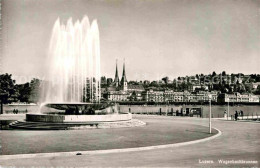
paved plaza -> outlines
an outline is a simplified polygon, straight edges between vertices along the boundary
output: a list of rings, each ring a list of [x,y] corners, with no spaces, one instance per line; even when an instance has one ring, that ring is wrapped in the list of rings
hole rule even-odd
[[[85,166],[109,166],[116,167],[120,166],[127,167],[131,166],[136,167],[161,167],[165,166],[172,167],[183,167],[187,166],[204,167],[216,166],[223,167],[229,166],[242,167],[253,167],[259,166],[260,157],[259,142],[260,135],[259,131],[260,127],[259,123],[227,121],[215,119],[212,126],[222,131],[222,135],[214,139],[204,142],[184,146],[159,149],[155,149],[143,151],[116,153],[64,156],[39,157],[23,159],[18,159],[12,156],[8,159],[4,159],[0,157],[1,165],[4,166]],[[134,117],[147,122],[147,126],[138,128],[140,130],[149,128],[149,126],[155,125],[156,131],[151,131],[150,134],[154,134],[153,138],[158,137],[157,141],[161,139],[166,141],[164,143],[175,143],[179,142],[178,139],[182,139],[186,137],[179,132],[174,132],[174,127],[178,126],[183,132],[183,134],[189,132],[190,141],[196,135],[200,134],[208,135],[206,127],[198,127],[195,125],[208,126],[208,119],[192,118],[183,118],[160,116],[143,116],[139,115]],[[123,140],[118,140],[115,147],[111,146],[110,148],[123,148],[119,142],[130,142],[126,139],[126,135],[132,136],[132,141],[138,142],[136,147],[150,145],[152,139],[145,143],[135,140],[139,138],[133,134],[132,128],[128,128],[124,129],[111,129],[107,135],[113,132],[118,135],[122,136]],[[82,150],[89,150],[83,147],[87,143],[80,139],[76,142],[82,141],[83,144],[78,144]],[[243,160],[241,162],[225,164],[225,161],[233,161]],[[172,125],[167,132],[163,128],[163,127]],[[255,161],[252,163],[243,163],[243,161]],[[24,136],[28,136],[24,131],[20,131]],[[56,131],[57,137],[62,132]],[[162,143],[159,142],[152,145],[159,145]],[[75,130],[72,134],[77,139],[77,135],[74,135]],[[6,133],[3,130],[1,136]],[[93,134],[93,138],[99,137]],[[38,134],[43,134],[40,130]],[[13,136],[9,134],[9,139]],[[50,141],[53,143],[58,143],[54,141]],[[45,148],[49,148],[47,144]],[[219,162],[224,161],[223,164]],[[178,138],[180,135],[182,138]]]
[[[146,126],[127,128],[101,129],[70,130],[62,130],[58,131],[54,130],[41,131],[29,130],[4,130],[1,135],[2,155],[24,154],[35,153],[65,152],[76,151],[88,151],[97,150],[118,149],[142,147],[177,143],[190,141],[205,138],[210,136],[206,127],[189,124],[179,124],[178,122],[174,122],[174,118],[156,117],[145,117],[140,119],[148,124]],[[213,130],[214,135],[217,130]]]

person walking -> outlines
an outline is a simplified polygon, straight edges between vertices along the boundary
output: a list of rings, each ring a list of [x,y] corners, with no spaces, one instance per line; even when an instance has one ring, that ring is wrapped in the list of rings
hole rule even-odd
[[[225,109],[224,114],[224,118],[227,118],[227,111]]]
[[[241,109],[240,114],[243,118],[243,111]]]
[[[235,115],[235,119],[237,122],[238,116],[238,112],[236,110]]]

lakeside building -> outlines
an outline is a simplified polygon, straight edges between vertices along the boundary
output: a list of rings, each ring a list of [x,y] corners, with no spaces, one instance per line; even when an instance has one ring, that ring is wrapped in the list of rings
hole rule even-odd
[[[150,90],[149,90],[142,93],[143,99],[144,101],[151,102],[178,102],[189,103],[187,102],[194,103],[198,103],[209,102],[209,98],[211,95],[211,100],[212,102],[225,103],[229,102],[238,103],[259,103],[260,101],[260,97],[259,95],[247,94],[242,94],[238,93],[232,94],[222,94],[218,92],[214,91],[209,92],[207,91],[202,91],[194,92],[192,93],[187,91],[181,92],[175,92],[172,90],[158,91]]]
[[[159,91],[149,90],[150,91],[146,91],[142,93],[143,100],[151,102],[164,102],[164,93],[163,91]]]
[[[130,96],[131,95],[124,91],[110,91],[106,93],[104,97],[111,101],[127,101],[129,98]]]
[[[219,94],[218,98],[218,102],[223,103],[228,103],[226,102],[235,103],[259,103],[259,95],[247,94],[243,94],[237,93],[231,94],[221,93],[223,94]]]
[[[214,91],[209,92],[205,91],[200,91],[196,93],[195,96],[197,100],[196,102],[207,102],[209,101],[209,97],[211,94],[211,101],[213,102],[217,102],[218,92]]]
[[[151,102],[195,102],[193,103],[200,102],[208,102],[209,100],[209,95],[213,96],[212,97],[211,101],[213,102],[217,102],[218,93],[216,92],[198,91],[200,92],[191,93],[187,91],[181,92],[174,92],[173,90],[157,91],[151,90],[149,90],[142,93],[143,99],[144,101]]]

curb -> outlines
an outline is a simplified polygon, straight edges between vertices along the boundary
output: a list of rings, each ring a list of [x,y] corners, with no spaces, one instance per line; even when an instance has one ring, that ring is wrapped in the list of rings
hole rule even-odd
[[[213,129],[215,129],[219,132],[217,134],[210,137],[205,138],[192,141],[178,143],[172,144],[161,145],[153,146],[141,147],[133,148],[113,149],[104,150],[86,151],[79,151],[67,152],[47,153],[26,154],[6,155],[4,155],[0,156],[0,160],[19,159],[29,158],[46,157],[50,157],[67,156],[86,155],[105,154],[116,153],[133,152],[140,151],[144,151],[156,149],[161,149],[173,147],[177,147],[189,145],[203,142],[211,140],[216,138],[223,134],[222,133],[219,129],[215,128]]]

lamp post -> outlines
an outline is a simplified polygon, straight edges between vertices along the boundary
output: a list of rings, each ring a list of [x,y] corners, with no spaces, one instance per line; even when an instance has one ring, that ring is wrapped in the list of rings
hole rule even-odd
[[[211,135],[211,103],[212,95],[209,95],[209,132]]]
[[[227,119],[228,121],[229,117],[229,98],[227,98],[228,106]]]
[[[1,96],[0,98],[0,102],[1,100],[0,107],[1,105],[0,110],[0,114],[3,114],[3,101]]]

